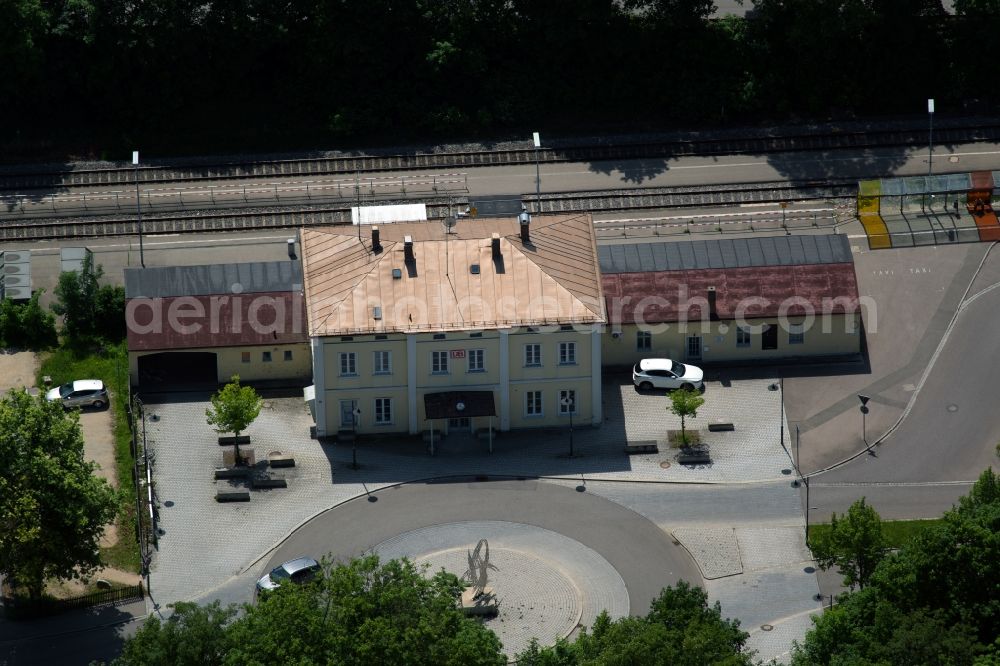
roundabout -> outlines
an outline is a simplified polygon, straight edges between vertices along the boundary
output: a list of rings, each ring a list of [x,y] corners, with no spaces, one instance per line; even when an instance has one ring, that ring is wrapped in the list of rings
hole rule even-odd
[[[468,568],[468,554],[481,538],[489,540],[491,568],[488,581],[499,601],[499,614],[485,622],[501,639],[508,656],[525,649],[533,637],[545,646],[591,625],[603,609],[614,618],[645,614],[662,588],[682,580],[701,585],[701,574],[687,552],[651,521],[611,501],[563,485],[534,480],[480,481],[450,480],[398,485],[345,502],[320,514],[299,527],[271,553],[266,569],[301,555],[345,561],[374,551],[384,560],[405,557],[435,572],[443,568],[461,578]]]

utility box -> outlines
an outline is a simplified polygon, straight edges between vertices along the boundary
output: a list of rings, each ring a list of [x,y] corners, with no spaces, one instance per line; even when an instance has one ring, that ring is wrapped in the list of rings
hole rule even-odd
[[[75,271],[79,273],[83,271],[84,262],[86,257],[92,258],[92,253],[87,247],[65,247],[61,249],[60,256],[61,261],[60,268],[60,272],[70,272]]]
[[[9,298],[15,301],[22,301],[31,299],[31,250],[0,251],[0,298]]]

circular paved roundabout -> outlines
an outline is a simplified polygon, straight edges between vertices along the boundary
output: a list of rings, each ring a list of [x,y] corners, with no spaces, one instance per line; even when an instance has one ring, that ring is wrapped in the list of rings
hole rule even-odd
[[[489,571],[489,584],[499,600],[499,616],[485,622],[499,635],[509,656],[525,648],[534,636],[544,645],[571,634],[580,626],[589,627],[602,609],[614,617],[645,613],[661,589],[682,579],[701,584],[701,575],[688,553],[648,519],[611,501],[558,484],[531,480],[481,482],[450,481],[414,483],[384,489],[370,496],[354,499],[320,514],[299,528],[272,553],[267,568],[301,555],[345,560],[374,551],[384,559],[406,557],[435,571],[444,569],[462,577],[468,567],[467,556],[481,538],[489,539],[490,561],[497,569]]]

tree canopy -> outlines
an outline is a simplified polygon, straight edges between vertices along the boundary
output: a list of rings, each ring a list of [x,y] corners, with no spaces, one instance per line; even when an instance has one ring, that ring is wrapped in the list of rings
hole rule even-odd
[[[126,332],[124,288],[117,286],[100,284],[104,269],[99,265],[95,267],[89,254],[85,258],[81,271],[70,271],[61,273],[54,291],[57,301],[52,304],[53,311],[63,317],[63,332],[68,342],[75,347],[101,341],[113,343],[123,340]]]
[[[301,586],[286,582],[253,605],[246,605],[241,616],[234,620],[234,610],[213,605],[205,607],[179,603],[175,613],[164,622],[152,617],[133,637],[127,639],[121,656],[113,662],[117,666],[185,666],[299,664],[398,664],[436,666],[502,666],[507,663],[498,637],[481,623],[464,615],[455,605],[462,586],[454,575],[441,572],[425,578],[424,571],[405,559],[380,563],[377,556],[367,556],[342,565],[324,565],[324,574],[315,582]]]
[[[834,513],[831,519],[831,529],[825,536],[812,542],[813,553],[818,563],[824,570],[836,565],[844,577],[844,584],[849,587],[865,587],[876,567],[888,550],[888,543],[882,532],[880,515],[867,504],[864,497],[850,505],[847,513],[839,517]]]
[[[701,666],[708,664],[727,666],[749,666],[754,663],[753,655],[744,650],[749,635],[740,629],[738,620],[723,619],[719,603],[709,606],[706,591],[682,581],[675,587],[668,587],[652,602],[650,612],[644,617],[627,617],[612,621],[605,612],[598,617],[590,631],[584,631],[572,642],[562,640],[552,647],[541,648],[535,643],[517,658],[519,666],[592,666],[620,664],[641,664],[669,666]]]
[[[921,533],[897,552],[887,554],[874,569],[864,590],[843,595],[835,606],[814,619],[814,627],[793,651],[792,666],[823,664],[850,665],[943,664],[987,666],[1000,663],[1000,539],[1000,480],[991,469],[985,471],[966,497],[961,498],[958,505],[944,515],[942,525]]]
[[[252,387],[240,385],[240,379],[238,375],[233,375],[230,382],[221,389],[211,396],[212,407],[205,411],[208,424],[213,426],[218,433],[232,433],[238,439],[259,415],[263,402],[259,395]],[[239,444],[237,440],[235,444],[237,462],[239,462]]]
[[[119,504],[117,495],[104,479],[94,475],[95,463],[85,462],[83,441],[76,411],[66,412],[58,402],[47,402],[43,396],[33,398],[22,390],[13,392],[0,399],[0,495],[0,573],[11,578],[35,597],[40,596],[46,578],[67,579],[86,575],[100,565],[99,540],[104,528],[114,517]]]
[[[679,389],[674,391],[670,395],[671,404],[668,409],[672,413],[681,418],[681,438],[682,444],[687,444],[686,426],[686,418],[696,418],[698,409],[704,404],[705,400],[697,391],[685,389]]]
[[[746,17],[713,18],[711,0],[368,0],[361,2],[235,0],[140,2],[125,0],[10,0],[0,4],[0,68],[11,93],[0,107],[0,123],[7,131],[7,156],[16,148],[27,157],[88,153],[122,160],[135,146],[153,153],[309,148],[377,141],[404,143],[436,137],[522,135],[536,129],[548,132],[780,121],[790,119],[921,113],[926,97],[937,98],[940,111],[960,112],[970,100],[989,110],[1000,100],[1000,93],[981,82],[998,79],[1000,61],[981,55],[1000,25],[997,0],[955,0],[955,15],[945,14],[940,0],[745,0],[752,10]],[[261,85],[247,85],[248,72]]]

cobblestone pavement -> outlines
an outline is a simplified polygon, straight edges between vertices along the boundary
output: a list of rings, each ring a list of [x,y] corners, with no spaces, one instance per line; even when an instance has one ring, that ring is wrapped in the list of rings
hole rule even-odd
[[[489,573],[489,582],[500,601],[500,616],[487,623],[500,637],[509,656],[524,650],[532,637],[537,637],[544,645],[568,635],[580,625],[590,627],[601,610],[607,610],[613,619],[629,613],[629,596],[622,577],[600,554],[578,542],[555,532],[530,525],[500,521],[470,521],[435,526],[407,532],[377,546],[375,550],[385,559],[407,556],[419,563],[428,562],[434,571],[442,567],[460,577],[467,570],[467,554],[481,538],[487,538],[490,546],[490,560],[498,569]]]
[[[422,444],[406,440],[363,443],[357,448],[361,470],[350,470],[351,447],[323,445],[307,437],[311,420],[301,398],[271,399],[248,433],[258,461],[274,450],[294,455],[297,467],[273,472],[288,480],[288,489],[253,491],[250,503],[217,504],[214,492],[230,484],[213,480],[213,469],[222,465],[222,450],[204,417],[205,402],[151,404],[146,412],[159,418],[148,423],[163,536],[152,569],[153,593],[158,604],[212,596],[214,590],[225,599],[240,600],[252,587],[252,578],[264,565],[257,559],[310,517],[345,500],[392,484],[447,475],[545,476],[562,485],[581,486],[638,512],[668,532],[699,528],[796,527],[803,522],[797,491],[789,487],[791,462],[780,440],[780,397],[767,380],[745,380],[726,386],[709,382],[705,404],[690,425],[701,429],[717,418],[734,422],[735,432],[705,433],[714,464],[693,469],[676,464],[674,450],[662,448],[658,455],[628,457],[621,451],[626,441],[664,439],[667,430],[679,428],[679,420],[667,413],[667,396],[637,393],[628,382],[605,382],[606,422],[602,428],[577,428],[574,437],[576,457],[567,459],[568,431],[501,434],[490,455],[484,443],[451,435],[431,458]],[[782,592],[791,570],[757,575],[750,570],[706,587],[712,596],[724,601],[724,614],[742,619],[746,627],[756,626],[762,617],[777,618],[803,611],[782,595],[808,599],[816,592],[798,589]],[[755,566],[788,561],[783,549],[793,549],[796,558],[805,544],[778,539],[778,533],[746,537]],[[732,588],[755,575],[751,587],[764,604],[740,604]],[[726,568],[722,560],[714,564],[699,558],[701,568]],[[748,557],[739,531],[737,556]]]
[[[739,547],[734,529],[730,527],[687,527],[674,530],[673,535],[688,551],[698,564],[704,578],[710,580],[743,573]]]

